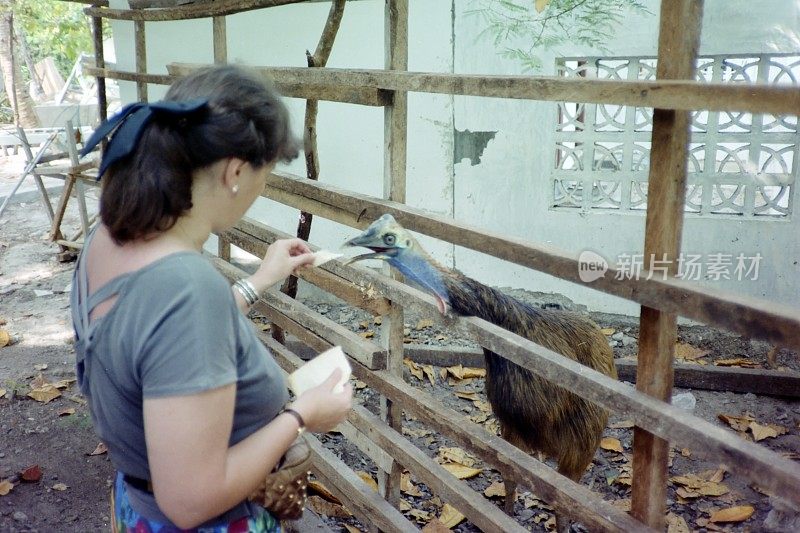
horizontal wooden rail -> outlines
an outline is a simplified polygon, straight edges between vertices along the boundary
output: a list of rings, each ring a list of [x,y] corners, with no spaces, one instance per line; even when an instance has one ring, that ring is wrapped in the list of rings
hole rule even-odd
[[[684,388],[757,394],[791,398],[800,398],[800,376],[797,372],[772,370],[674,363],[674,386]],[[433,346],[418,344],[409,344],[405,346],[405,355],[417,363],[439,366],[452,366],[460,364],[464,366],[483,367],[485,363],[483,350],[456,346]],[[636,382],[637,362],[618,358],[615,363],[620,381]]]
[[[337,222],[357,228],[363,228],[385,213],[391,214],[406,228],[518,264],[580,285],[634,301],[647,306],[669,312],[800,351],[800,310],[787,306],[698,286],[693,283],[673,278],[647,280],[648,271],[643,269],[639,279],[616,280],[617,270],[611,265],[604,276],[588,284],[580,281],[577,256],[551,246],[540,245],[521,239],[511,238],[400,203],[384,200],[283,173],[273,173],[267,180],[264,196],[316,215],[326,216]]]
[[[82,68],[84,73],[92,76],[118,80],[122,81],[141,82],[164,85],[168,85],[174,82],[175,78],[171,75],[139,73],[134,72],[122,71],[105,68],[100,68],[84,63]]]
[[[560,475],[554,470],[495,435],[491,435],[482,427],[468,420],[461,414],[444,406],[432,396],[405,383],[402,379],[385,371],[373,372],[355,364],[353,371],[356,377],[366,382],[369,387],[392,400],[401,404],[404,409],[438,432],[452,439],[484,462],[504,471],[504,475],[511,476],[532,489],[558,512],[595,530],[608,531],[650,531],[624,512],[613,507],[587,488]],[[267,335],[262,333],[258,336],[266,346],[271,349],[280,365],[287,371],[298,366],[301,361],[293,352]],[[329,345],[324,339],[313,341],[318,351]]]
[[[332,84],[310,84],[282,81],[281,76],[262,68],[252,68],[266,80],[274,85],[277,90],[285,97],[354,104],[358,105],[383,107],[390,104],[392,99],[392,93],[387,90],[364,87],[343,87]],[[123,81],[142,82],[153,84],[169,85],[179,78],[189,73],[188,69],[174,68],[174,65],[168,65],[169,74],[158,74],[140,73],[99,68],[89,64],[84,64],[83,68],[85,73],[94,76]]]
[[[397,71],[291,67],[261,68],[286,83],[329,85],[388,90],[562,102],[580,102],[680,110],[737,111],[797,115],[800,111],[800,91],[795,87],[758,84],[708,83],[685,80],[635,81],[513,75],[509,76],[472,74],[432,73]],[[173,63],[170,68],[186,72],[204,65]]]
[[[242,12],[304,2],[307,0],[223,0],[215,2],[190,4],[177,7],[158,9],[115,9],[90,7],[83,10],[88,16],[119,20],[144,21],[172,21],[224,16]]]

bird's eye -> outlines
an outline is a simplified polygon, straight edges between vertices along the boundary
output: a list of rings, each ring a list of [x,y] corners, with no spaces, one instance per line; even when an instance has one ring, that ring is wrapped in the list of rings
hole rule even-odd
[[[396,236],[393,234],[385,234],[383,238],[384,243],[389,246],[393,246],[395,244],[396,240]]]

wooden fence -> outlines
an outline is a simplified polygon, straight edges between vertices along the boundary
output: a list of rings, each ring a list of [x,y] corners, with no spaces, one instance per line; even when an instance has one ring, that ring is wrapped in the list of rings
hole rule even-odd
[[[634,531],[664,528],[669,443],[682,446],[800,505],[800,465],[670,405],[677,315],[800,351],[800,317],[794,308],[701,287],[674,277],[647,279],[647,267],[639,279],[617,280],[613,269],[591,287],[642,304],[636,390],[478,318],[440,317],[431,297],[386,275],[333,261],[318,269],[306,269],[300,276],[352,304],[384,317],[385,343],[381,346],[344,328],[279,291],[268,292],[255,309],[317,351],[339,343],[354,362],[354,374],[384,397],[381,418],[355,407],[342,432],[380,466],[381,497],[318,443],[314,443],[315,472],[363,522],[385,531],[417,530],[397,509],[401,468],[407,469],[484,531],[520,531],[522,526],[418,450],[402,435],[401,414],[404,410],[474,454],[484,462],[531,489],[561,513],[597,530]],[[259,68],[287,96],[306,98],[311,106],[322,100],[385,108],[385,197],[376,198],[283,173],[271,174],[263,196],[354,228],[363,228],[383,213],[391,213],[404,227],[580,284],[577,257],[562,250],[482,230],[405,205],[406,132],[406,98],[408,91],[538,100],[590,102],[655,108],[644,253],[675,259],[679,256],[686,182],[686,156],[690,110],[717,110],[796,115],[800,109],[800,92],[791,88],[700,83],[691,81],[702,21],[702,0],[672,0],[661,4],[657,81],[607,81],[526,76],[489,76],[407,72],[408,0],[386,0],[386,70],[331,69],[312,65],[308,68]],[[420,311],[451,328],[466,332],[488,349],[611,410],[624,412],[635,421],[631,515],[620,511],[583,486],[576,484],[402,380],[403,310]],[[214,61],[226,61],[225,15],[298,2],[302,0],[225,0],[217,2],[153,9],[109,9],[99,2],[84,10],[95,21],[95,63],[85,69],[102,81],[107,78],[137,82],[137,97],[147,99],[147,84],[165,84],[199,66],[182,64],[169,65],[169,74],[146,73],[146,23],[213,17]],[[247,218],[221,235],[217,266],[230,279],[244,275],[228,262],[231,244],[261,257],[269,243],[285,234]],[[136,73],[105,69],[101,38],[103,19],[130,20],[135,27]],[[295,353],[266,334],[261,337],[287,372],[302,363]],[[765,390],[773,377],[787,390],[796,389],[798,378],[760,375],[756,381]],[[334,0],[327,27],[333,25],[344,1]],[[159,0],[130,0],[138,8],[159,6]],[[100,101],[105,103],[104,84],[99,83]]]

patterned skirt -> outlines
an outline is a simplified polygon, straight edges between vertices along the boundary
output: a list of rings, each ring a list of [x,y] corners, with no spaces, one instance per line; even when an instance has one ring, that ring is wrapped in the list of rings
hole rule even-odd
[[[128,498],[126,486],[121,473],[117,473],[114,485],[111,492],[111,510],[112,532],[117,533],[176,533],[188,530],[181,530],[172,525],[167,525],[142,517],[132,507]],[[228,523],[222,523],[212,526],[193,529],[196,533],[281,533],[280,523],[267,511],[259,507],[260,513],[256,516],[244,517]]]

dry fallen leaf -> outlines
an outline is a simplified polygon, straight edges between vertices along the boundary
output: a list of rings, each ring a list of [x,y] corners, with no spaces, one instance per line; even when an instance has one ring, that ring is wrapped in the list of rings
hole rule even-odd
[[[550,2],[550,0],[535,0],[535,2],[534,6],[538,14],[545,10],[548,5]]]
[[[40,480],[42,476],[41,468],[37,465],[33,465],[23,470],[20,474],[20,478],[24,481],[29,482],[36,482]]]
[[[464,367],[462,370],[462,379],[466,380],[474,378],[482,378],[486,376],[486,370],[483,368]]]
[[[419,320],[416,326],[416,330],[421,330],[432,327],[433,325],[433,320],[429,319],[422,319],[420,320]]]
[[[7,390],[2,388],[0,388],[0,398],[4,398],[7,393]]]
[[[47,403],[61,396],[61,394],[59,390],[51,384],[46,384],[40,388],[36,388],[32,390],[27,395],[35,400],[43,403]]]
[[[736,366],[744,368],[757,368],[761,366],[754,361],[746,358],[734,358],[732,359],[723,359],[714,361],[714,365],[721,366]]]
[[[601,439],[600,446],[603,449],[611,451],[622,453],[624,450],[621,443],[618,439],[610,437],[606,437]]]
[[[331,502],[319,496],[315,495],[308,498],[307,505],[314,511],[319,514],[335,518],[347,518],[351,516],[351,513],[341,505],[336,503]]]
[[[439,519],[443,525],[449,529],[451,529],[457,525],[466,518],[465,516],[456,509],[449,504],[445,504],[442,509]]]
[[[435,377],[435,373],[433,368],[432,365],[423,365],[422,369],[425,375],[428,379],[432,386],[435,386],[436,382]]]
[[[773,438],[786,433],[787,432],[786,428],[775,424],[761,425],[754,421],[750,423],[749,428],[752,433],[753,437],[756,442],[769,438]]]
[[[406,357],[403,362],[409,369],[410,373],[418,379],[421,380],[424,378],[423,372],[419,365],[410,359]]]
[[[455,395],[460,398],[465,399],[472,401],[480,401],[479,397],[476,392],[470,391],[462,391],[456,390]]]
[[[691,451],[687,448],[683,448],[679,451],[681,451],[681,455],[684,457],[690,457],[691,455]]]
[[[614,328],[602,328],[601,331],[605,336],[609,336],[613,335],[616,331]]]
[[[687,361],[694,361],[708,355],[708,351],[700,349],[686,343],[677,343],[675,346],[675,357],[680,360]]]
[[[453,463],[471,467],[476,463],[476,459],[471,456],[463,449],[456,447],[441,447],[436,460],[441,463]]]
[[[419,489],[411,480],[410,472],[405,472],[401,474],[401,482],[400,487],[402,492],[411,496],[416,497],[421,497],[422,493]]]
[[[46,370],[48,367],[48,365],[43,363],[41,364],[35,364],[34,367],[35,370],[40,371]]]
[[[61,410],[57,413],[59,417],[64,416],[68,416],[73,414],[76,412],[75,408],[65,408]]]
[[[372,475],[367,472],[363,471],[358,471],[357,474],[360,478],[376,492],[379,491],[377,482],[373,479]]]
[[[464,465],[448,463],[448,464],[441,465],[452,474],[459,479],[468,479],[476,476],[483,471],[480,469],[464,466]]]
[[[307,486],[307,490],[309,494],[318,494],[322,498],[329,501],[340,505],[341,503],[339,499],[323,484],[317,480],[310,480]]]
[[[4,496],[8,494],[14,487],[13,483],[7,480],[4,480],[0,481],[0,496]]]
[[[722,414],[719,414],[718,417],[720,420],[726,423],[733,429],[737,431],[744,432],[749,428],[750,423],[756,420],[751,416],[746,415],[744,416],[738,416]]]
[[[478,400],[480,401],[475,401],[473,402],[474,406],[480,410],[481,411],[488,414],[492,412],[491,405],[490,403],[482,401]]]
[[[495,497],[505,497],[506,493],[505,486],[503,482],[494,482],[484,490],[484,496],[488,498]]]
[[[0,329],[0,348],[7,346],[10,342],[10,335],[4,330]]]
[[[54,490],[59,491],[64,491],[68,489],[68,486],[63,483],[58,483],[52,486],[53,491]]]
[[[667,533],[689,533],[690,531],[688,525],[684,519],[680,516],[672,513],[668,513],[667,518]]]
[[[747,505],[742,506],[737,506],[719,510],[713,513],[708,521],[712,522],[741,522],[746,520],[752,516],[754,512],[754,507]]]
[[[432,515],[428,512],[424,511],[420,509],[412,509],[407,513],[414,518],[419,522],[426,523],[431,520]]]
[[[72,378],[74,379],[63,379],[53,383],[51,385],[58,389],[65,389],[69,387],[72,383],[76,382],[76,379]]]
[[[450,529],[437,518],[433,518],[433,519],[421,529],[422,533],[449,533]]]
[[[358,334],[365,339],[374,337],[374,332],[372,331],[367,331]]]
[[[446,369],[455,379],[460,380],[464,377],[463,373],[464,371],[463,366],[459,364],[454,366],[448,367]]]

